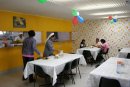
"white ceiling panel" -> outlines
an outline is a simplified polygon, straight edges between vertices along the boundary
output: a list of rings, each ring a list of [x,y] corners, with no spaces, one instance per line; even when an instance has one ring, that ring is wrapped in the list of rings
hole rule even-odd
[[[47,16],[52,17],[66,19],[72,19],[73,17],[71,13],[72,13],[72,9],[77,9],[82,17],[85,19],[98,19],[112,15],[112,16],[117,15],[126,17],[130,17],[130,0],[128,0],[128,2],[125,1],[127,0],[48,0],[48,2],[43,4],[37,2],[39,1],[35,0],[0,0],[0,10],[5,10],[19,12],[30,14],[43,16]]]

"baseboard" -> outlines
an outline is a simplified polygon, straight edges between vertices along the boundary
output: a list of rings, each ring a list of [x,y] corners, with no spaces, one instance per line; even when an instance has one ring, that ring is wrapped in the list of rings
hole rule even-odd
[[[18,68],[14,68],[6,71],[0,71],[0,76],[11,74],[18,72],[23,70],[23,67],[16,67]]]

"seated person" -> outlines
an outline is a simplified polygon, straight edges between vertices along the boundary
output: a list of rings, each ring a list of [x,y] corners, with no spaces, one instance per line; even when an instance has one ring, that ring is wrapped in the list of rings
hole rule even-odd
[[[103,39],[100,40],[102,44],[101,47],[101,53],[103,53],[103,54],[107,52],[109,48],[109,46],[107,42]]]
[[[97,57],[96,61],[100,62],[95,66],[97,67],[107,59],[103,58],[103,55],[101,54],[106,54],[108,52],[109,46],[107,42],[103,39],[100,40],[102,44],[100,48],[101,48],[101,50]]]
[[[85,40],[86,39],[83,39],[80,44],[80,48],[82,48],[86,47]]]
[[[102,44],[99,40],[99,38],[96,38],[96,45],[92,45],[99,48],[100,48]]]

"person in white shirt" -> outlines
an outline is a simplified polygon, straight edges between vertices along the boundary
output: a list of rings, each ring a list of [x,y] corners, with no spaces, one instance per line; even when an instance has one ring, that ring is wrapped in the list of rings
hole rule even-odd
[[[14,41],[18,41],[22,43],[24,39],[23,34],[21,33],[16,37],[15,37]]]
[[[102,44],[99,39],[100,38],[96,38],[96,45],[93,46],[100,48]]]

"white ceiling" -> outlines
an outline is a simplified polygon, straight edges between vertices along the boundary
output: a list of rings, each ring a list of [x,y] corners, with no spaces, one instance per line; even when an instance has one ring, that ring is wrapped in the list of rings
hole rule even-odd
[[[111,15],[114,16],[116,15],[120,17],[130,17],[130,0],[128,0],[128,3],[126,3],[126,0],[47,0],[49,1],[43,4],[37,2],[39,1],[35,0],[0,0],[0,10],[5,10],[19,12],[31,14],[45,16],[59,18],[67,19],[71,19],[73,18],[72,13],[72,9],[77,9],[79,11],[80,15],[81,16],[85,19],[96,19],[105,18]]]

